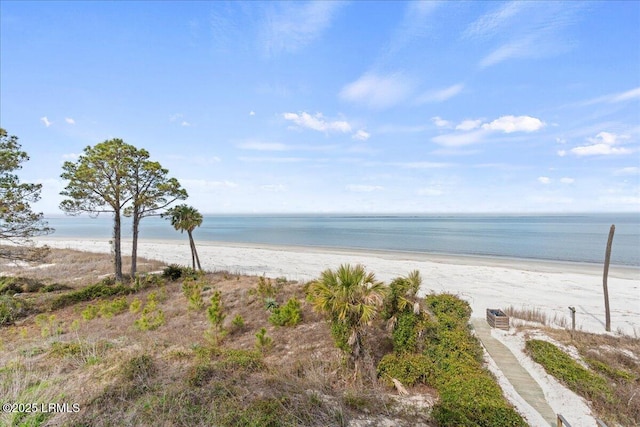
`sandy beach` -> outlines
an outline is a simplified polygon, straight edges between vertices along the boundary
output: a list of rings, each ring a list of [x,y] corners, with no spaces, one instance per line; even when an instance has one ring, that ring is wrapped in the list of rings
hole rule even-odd
[[[362,264],[384,282],[418,269],[423,277],[422,293],[437,292],[448,292],[460,295],[470,303],[473,310],[473,317],[484,317],[486,308],[504,308],[510,306],[517,308],[538,309],[547,314],[549,318],[570,323],[569,305],[576,308],[576,328],[586,331],[604,332],[604,302],[602,284],[602,265],[482,257],[381,251],[365,251],[310,247],[295,247],[213,242],[196,242],[203,269],[211,270],[227,270],[232,273],[285,277],[292,280],[305,281],[317,278],[324,269],[338,267],[341,263]],[[609,288],[612,331],[640,337],[640,268],[612,266],[609,273]],[[189,246],[186,241],[141,240],[138,249],[139,256],[188,266],[191,261]],[[48,237],[38,239],[39,243],[54,247],[106,253],[110,251],[109,241],[90,239],[60,239]],[[130,252],[131,242],[124,239],[122,248],[125,255]]]

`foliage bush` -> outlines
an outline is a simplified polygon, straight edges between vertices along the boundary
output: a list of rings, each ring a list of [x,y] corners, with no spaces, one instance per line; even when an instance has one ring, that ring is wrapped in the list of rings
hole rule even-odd
[[[70,292],[59,296],[51,301],[51,310],[56,310],[62,308],[81,302],[112,296],[117,296],[126,295],[136,292],[133,288],[122,285],[123,284],[111,285],[107,284],[103,281],[76,291]]]
[[[147,302],[142,310],[141,316],[134,322],[135,326],[140,330],[145,331],[154,330],[163,325],[165,321],[164,312],[157,307],[156,294],[152,292],[147,298]]]
[[[140,299],[136,297],[135,297],[131,303],[129,307],[129,311],[132,313],[137,314],[140,310],[142,307],[142,303]]]
[[[11,324],[16,320],[26,315],[28,306],[26,302],[12,296],[6,295],[0,295],[0,326]]]
[[[184,295],[188,301],[188,309],[197,311],[204,308],[204,303],[201,295],[204,285],[203,281],[189,277],[185,278],[182,284],[182,290]]]
[[[407,311],[398,315],[395,327],[392,332],[393,346],[395,352],[420,352],[424,346],[424,341],[427,335],[428,330],[434,328],[435,326],[424,313],[415,314],[413,311]]]
[[[28,293],[37,292],[42,289],[45,285],[41,282],[35,279],[23,277],[7,276],[0,276],[0,294],[7,294],[12,295],[18,293]]]
[[[275,286],[270,278],[265,278],[263,275],[258,278],[258,284],[256,288],[250,290],[250,295],[257,295],[263,299],[270,298],[275,298],[282,284],[280,282]]]
[[[400,354],[396,353],[391,353],[384,356],[379,363],[377,367],[378,376],[389,386],[393,386],[391,379],[394,378],[401,382],[404,386],[412,386],[418,383],[428,383],[433,377],[433,365],[431,360],[425,355],[405,352]]]
[[[471,335],[468,325],[471,310],[468,303],[451,294],[427,295],[425,302],[435,316],[435,321],[428,324],[424,332],[426,338],[425,347],[419,359],[413,353],[399,354],[387,357],[378,368],[379,372],[405,376],[405,381],[421,380],[436,388],[440,395],[440,400],[432,409],[432,417],[439,426],[509,427],[518,426],[527,426],[525,422],[503,397],[502,391],[491,374],[483,366],[482,348],[476,338]],[[412,341],[407,333],[396,339],[401,346]],[[406,320],[408,331],[413,323]]]
[[[99,315],[104,318],[110,319],[115,315],[120,314],[128,310],[129,305],[126,297],[115,298],[115,299],[111,301],[106,301],[102,302],[99,306]]]
[[[239,330],[243,329],[245,325],[245,323],[244,319],[240,314],[236,315],[232,321],[232,325]]]
[[[84,320],[89,321],[94,319],[98,316],[99,310],[97,306],[90,304],[81,312],[81,314]]]
[[[582,366],[567,354],[550,342],[539,340],[528,340],[525,346],[526,350],[536,362],[543,366],[546,371],[558,379],[573,391],[590,400],[597,399],[610,403],[613,398],[613,394],[606,380],[599,375],[587,369]]]
[[[266,335],[266,328],[263,327],[255,334],[256,338],[256,342],[255,344],[256,348],[262,352],[264,352],[272,347],[273,343],[272,338]]]
[[[175,281],[181,278],[192,278],[194,279],[198,277],[198,273],[190,267],[181,266],[176,264],[172,264],[164,268],[162,275],[166,278],[172,281]]]
[[[302,321],[302,316],[300,303],[297,299],[292,297],[288,300],[286,304],[273,310],[268,320],[274,325],[279,326],[295,326]]]

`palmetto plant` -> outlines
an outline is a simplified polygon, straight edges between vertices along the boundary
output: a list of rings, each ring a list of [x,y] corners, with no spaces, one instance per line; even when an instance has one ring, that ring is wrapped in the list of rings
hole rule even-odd
[[[393,280],[389,286],[389,291],[384,303],[383,317],[387,322],[389,329],[393,330],[401,313],[413,311],[416,314],[420,314],[421,308],[417,294],[422,283],[422,279],[418,270],[414,270],[405,277],[399,277]]]
[[[162,216],[169,219],[174,228],[182,232],[187,231],[191,250],[192,260],[192,266],[195,271],[197,263],[197,269],[202,270],[196,248],[192,233],[194,229],[202,224],[203,218],[201,214],[193,207],[185,204],[181,204],[167,210]]]
[[[373,273],[367,273],[362,265],[353,266],[346,264],[341,266],[336,270],[327,269],[321,274],[320,278],[310,284],[308,291],[308,298],[316,311],[324,313],[329,317],[332,323],[332,332],[338,347],[349,353],[350,360],[355,366],[357,371],[359,362],[364,356],[363,338],[365,329],[378,314],[387,289],[382,282],[377,281]]]

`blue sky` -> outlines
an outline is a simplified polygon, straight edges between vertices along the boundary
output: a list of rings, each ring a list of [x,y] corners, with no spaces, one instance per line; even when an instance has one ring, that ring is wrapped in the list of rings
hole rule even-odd
[[[188,189],[190,204],[207,213],[296,212],[524,212],[640,211],[640,2],[319,2],[36,2],[3,0],[0,4],[0,125],[18,137],[32,158],[21,171],[22,180],[43,182],[42,200],[35,208],[48,213],[58,213],[59,193],[65,184],[59,177],[64,160],[75,160],[84,147],[115,137],[146,150]]]

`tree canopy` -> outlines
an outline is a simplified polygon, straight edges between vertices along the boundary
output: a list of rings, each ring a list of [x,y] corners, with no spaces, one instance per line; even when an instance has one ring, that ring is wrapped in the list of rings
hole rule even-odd
[[[86,212],[91,216],[96,216],[102,213],[112,213],[114,217],[113,246],[116,281],[123,279],[122,267],[121,232],[123,215],[133,217],[132,278],[136,273],[137,242],[140,219],[158,213],[176,200],[186,198],[187,194],[176,179],[167,177],[168,171],[157,162],[149,161],[149,152],[126,143],[120,139],[111,139],[95,145],[86,147],[76,162],[64,162],[62,178],[70,181],[61,194],[67,197],[59,206],[66,214],[75,215]]]
[[[5,129],[0,128],[0,241],[9,242],[18,246],[7,246],[0,248],[0,257],[11,259],[30,260],[39,257],[43,252],[33,247],[30,239],[35,236],[51,233],[53,229],[49,228],[43,218],[43,214],[32,211],[31,204],[39,201],[42,184],[21,183],[19,177],[15,174],[29,158],[26,152],[21,150],[21,146],[16,136],[9,136]]]

